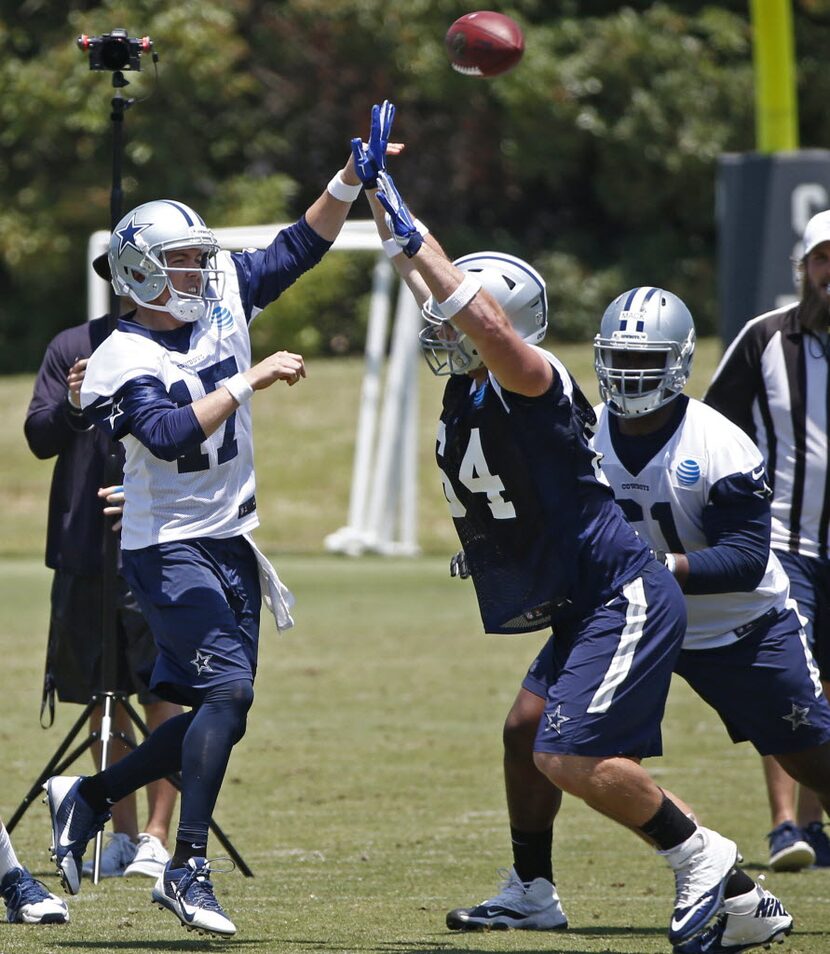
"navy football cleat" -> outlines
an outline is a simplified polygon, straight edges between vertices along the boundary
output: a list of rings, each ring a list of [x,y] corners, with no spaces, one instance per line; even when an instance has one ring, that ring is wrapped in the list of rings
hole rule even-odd
[[[798,871],[815,863],[816,855],[804,831],[790,821],[785,821],[774,828],[768,835],[770,853],[769,862],[770,868],[775,871]]]
[[[18,867],[8,871],[0,883],[0,889],[6,906],[7,920],[11,923],[40,924],[62,924],[69,922],[69,914],[65,902],[48,891],[43,884],[34,878],[27,869]]]
[[[43,785],[51,817],[52,831],[52,858],[56,863],[58,873],[67,892],[75,896],[80,889],[82,870],[82,859],[88,843],[103,827],[110,817],[110,812],[95,813],[78,792],[78,788],[84,777],[54,776]]]
[[[177,916],[185,928],[223,937],[229,937],[235,934],[237,929],[220,905],[215,896],[210,878],[210,863],[204,858],[189,858],[184,868],[171,868],[172,862],[168,862],[152,891],[152,899],[160,908],[169,910]]]

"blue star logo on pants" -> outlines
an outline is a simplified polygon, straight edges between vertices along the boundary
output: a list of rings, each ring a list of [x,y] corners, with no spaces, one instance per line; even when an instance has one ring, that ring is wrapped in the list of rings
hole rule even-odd
[[[197,649],[194,659],[190,661],[196,668],[198,676],[199,675],[206,671],[212,673],[216,671],[209,665],[213,654],[206,654]]]
[[[565,716],[561,712],[561,704],[558,704],[554,711],[545,714],[547,722],[546,730],[555,732],[560,736],[562,727],[565,722],[570,721],[570,717]]]
[[[794,732],[802,725],[811,725],[808,716],[810,710],[810,706],[800,707],[793,703],[791,713],[782,717],[786,721],[791,723]]]

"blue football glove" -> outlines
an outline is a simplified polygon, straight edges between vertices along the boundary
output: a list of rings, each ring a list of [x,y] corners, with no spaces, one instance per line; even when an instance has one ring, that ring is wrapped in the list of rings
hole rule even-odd
[[[378,177],[378,186],[377,199],[386,211],[386,223],[395,240],[400,245],[406,257],[411,257],[417,253],[423,243],[423,236],[418,229],[409,210],[397,189],[391,177],[386,172],[379,172]]]
[[[352,139],[351,144],[357,174],[366,188],[376,188],[378,173],[386,171],[385,157],[395,114],[395,106],[387,99],[380,106],[376,104],[372,107],[369,142],[365,143],[359,138]]]

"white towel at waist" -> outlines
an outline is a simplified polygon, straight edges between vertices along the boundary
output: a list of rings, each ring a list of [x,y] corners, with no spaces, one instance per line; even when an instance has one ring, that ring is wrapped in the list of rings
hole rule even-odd
[[[295,624],[290,612],[295,602],[295,598],[288,588],[281,581],[274,567],[255,544],[250,534],[244,534],[245,539],[251,547],[257,560],[263,599],[269,611],[273,614],[279,632],[289,629]]]

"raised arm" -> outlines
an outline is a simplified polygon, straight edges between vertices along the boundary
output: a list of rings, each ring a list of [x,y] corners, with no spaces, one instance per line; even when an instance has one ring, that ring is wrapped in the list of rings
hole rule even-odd
[[[448,326],[447,335],[459,330],[470,337],[484,364],[507,390],[530,397],[540,396],[550,389],[556,373],[545,356],[522,340],[499,304],[476,280],[473,274],[463,272],[452,263],[432,236],[424,237],[388,173],[379,173],[379,187],[375,199],[385,210],[385,223],[436,303]]]

